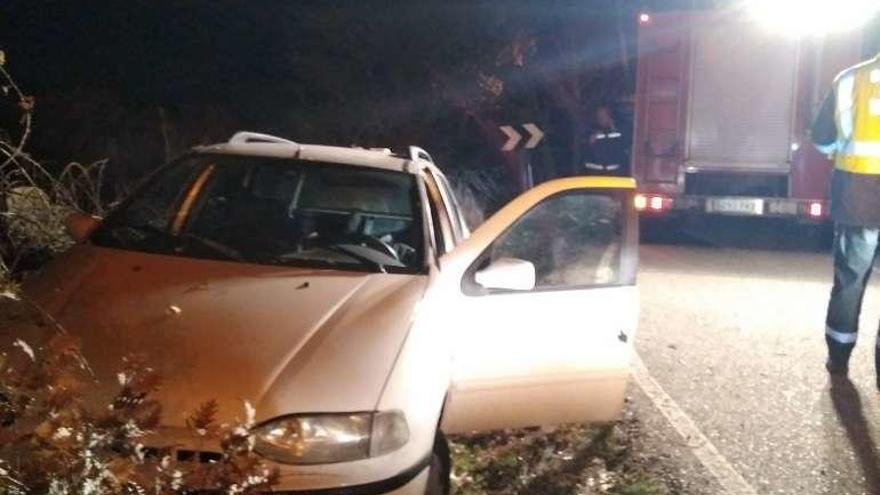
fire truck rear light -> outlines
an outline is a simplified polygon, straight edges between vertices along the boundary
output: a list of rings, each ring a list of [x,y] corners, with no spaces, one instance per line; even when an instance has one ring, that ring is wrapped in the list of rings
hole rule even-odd
[[[812,202],[809,207],[809,215],[813,217],[822,217],[824,213],[823,203],[819,202]]]
[[[651,18],[650,14],[644,12],[640,14],[639,15],[638,19],[640,23],[645,24],[646,24],[651,22]]]
[[[656,195],[644,195],[640,194],[635,197],[634,202],[635,208],[639,211],[644,211],[648,210],[656,212],[659,212],[667,210],[671,208],[672,200],[668,197]]]

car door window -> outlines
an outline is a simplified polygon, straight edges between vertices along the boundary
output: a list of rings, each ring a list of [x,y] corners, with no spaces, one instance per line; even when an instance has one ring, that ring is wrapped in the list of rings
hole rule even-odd
[[[530,262],[535,268],[535,291],[569,288],[622,285],[634,283],[633,253],[627,252],[626,209],[630,206],[622,194],[592,190],[571,192],[549,198],[533,208],[510,227],[489,249],[479,266],[487,266],[504,259],[515,259]]]

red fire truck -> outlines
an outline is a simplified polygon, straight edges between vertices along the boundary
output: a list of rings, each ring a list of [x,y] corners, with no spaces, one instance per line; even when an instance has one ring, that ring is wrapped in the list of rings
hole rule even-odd
[[[831,162],[813,148],[808,138],[810,122],[835,74],[861,59],[861,37],[853,33],[830,35],[823,38],[797,38],[772,32],[746,16],[725,12],[647,13],[640,16],[639,55],[633,159],[633,170],[641,191],[636,204],[647,216],[676,216],[680,214],[784,217],[822,224],[827,218]]]

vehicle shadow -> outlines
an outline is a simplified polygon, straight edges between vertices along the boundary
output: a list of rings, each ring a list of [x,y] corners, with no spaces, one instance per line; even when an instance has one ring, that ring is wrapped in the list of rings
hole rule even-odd
[[[866,480],[866,493],[880,494],[880,458],[870,431],[869,425],[864,415],[861,397],[857,389],[849,378],[842,377],[840,378],[832,378],[830,392],[832,403],[836,414],[845,431]]]

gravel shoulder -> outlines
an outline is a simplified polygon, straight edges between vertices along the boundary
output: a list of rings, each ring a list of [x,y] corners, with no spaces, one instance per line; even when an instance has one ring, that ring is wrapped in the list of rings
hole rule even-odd
[[[630,389],[625,411],[620,421],[612,425],[594,426],[575,425],[551,429],[532,429],[457,436],[450,439],[454,463],[453,483],[459,495],[487,494],[632,495],[707,495],[719,493],[719,486],[691,453],[685,440],[678,435],[645,395],[634,384]]]

